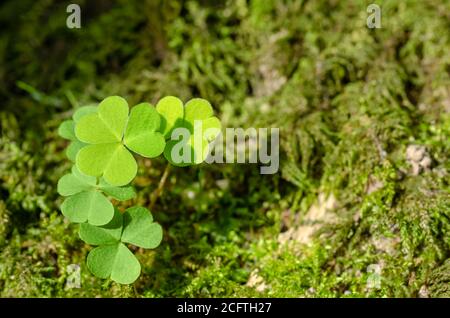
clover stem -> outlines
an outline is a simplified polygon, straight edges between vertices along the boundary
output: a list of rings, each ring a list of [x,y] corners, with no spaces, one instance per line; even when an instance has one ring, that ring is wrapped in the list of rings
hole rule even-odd
[[[161,194],[163,190],[165,184],[171,168],[171,165],[168,163],[159,182],[157,189],[152,193],[149,208],[149,209],[151,212],[153,208],[156,201]]]

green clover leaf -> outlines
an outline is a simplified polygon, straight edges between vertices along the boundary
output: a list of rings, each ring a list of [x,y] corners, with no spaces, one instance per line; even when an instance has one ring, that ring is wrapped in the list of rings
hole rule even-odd
[[[153,158],[158,156],[163,152],[165,145],[165,140],[163,135],[158,130],[160,127],[160,116],[154,107],[147,103],[142,103],[137,105],[132,109],[124,137],[124,143],[129,149],[145,157]]]
[[[102,179],[101,178],[99,185],[99,189],[101,189],[104,193],[113,198],[119,201],[126,201],[131,199],[135,197],[137,195],[136,194],[132,186],[126,186],[118,187],[109,185],[107,182]]]
[[[80,150],[81,149],[87,145],[77,140],[73,140],[68,146],[66,150],[66,154],[70,161],[75,162],[76,158],[77,155]]]
[[[154,248],[158,246],[162,239],[162,230],[160,224],[154,223],[150,212],[146,209],[141,207],[134,207],[126,210],[123,216],[116,208],[113,220],[105,226],[96,226],[86,223],[80,224],[79,236],[86,243],[99,246],[91,250],[87,258],[87,265],[90,271],[96,276],[100,278],[110,278],[115,281],[122,284],[131,284],[139,277],[141,269],[139,262],[129,249],[126,247],[125,243],[130,243],[143,248]]]
[[[103,192],[116,199],[121,201],[130,199],[134,197],[135,193],[132,187],[124,187],[120,188],[109,185],[106,181],[102,180],[97,184],[97,178],[84,175],[74,166],[71,173],[63,176],[58,182],[57,190],[60,195],[68,197],[64,201],[61,207],[62,213],[72,222],[79,223],[88,222],[94,225],[104,225],[112,220],[114,213],[114,208],[111,202],[100,192]]]
[[[93,190],[81,192],[67,198],[63,203],[61,207],[62,212],[71,222],[80,223],[88,221],[89,223],[97,225],[102,225],[110,221],[113,216],[113,206],[100,192]]]
[[[209,145],[220,133],[221,125],[220,120],[214,116],[211,104],[203,99],[195,98],[183,105],[182,101],[171,95],[160,100],[155,109],[151,104],[141,103],[129,110],[126,100],[118,96],[106,97],[98,106],[90,105],[77,109],[70,120],[64,121],[58,129],[59,135],[71,141],[65,153],[75,164],[69,174],[63,176],[58,182],[58,192],[66,197],[61,206],[62,213],[72,222],[80,223],[79,236],[84,242],[98,246],[91,250],[87,258],[87,266],[94,275],[101,278],[109,278],[121,284],[130,284],[140,276],[141,266],[138,260],[128,248],[127,243],[143,248],[156,248],[161,242],[163,234],[161,226],[153,221],[152,215],[147,209],[140,207],[129,208],[122,214],[112,204],[106,196],[119,200],[128,200],[134,197],[135,193],[132,187],[125,187],[137,174],[137,164],[133,152],[150,159],[163,153],[167,160],[177,166],[186,166],[203,162],[209,152]],[[186,155],[184,163],[174,160],[178,155]],[[183,128],[182,134],[178,133],[176,128]]]
[[[123,217],[121,213],[116,209],[114,211],[114,216],[111,221],[107,224],[102,226],[94,226],[88,223],[84,223],[80,224],[79,235],[82,240],[87,243],[93,245],[97,245],[114,244],[119,242],[122,234],[123,224]]]
[[[103,176],[107,182],[113,185],[120,186],[128,184],[135,176],[137,172],[137,164],[132,154],[120,143],[104,143],[106,144],[89,145],[81,149],[78,153],[76,159],[76,163],[79,170],[88,175],[95,176]]]
[[[217,136],[221,128],[221,124],[218,118],[213,116],[213,110],[211,105],[206,99],[196,98],[189,100],[184,107],[182,102],[178,98],[171,96],[167,96],[160,100],[156,106],[157,111],[159,112],[162,118],[162,123],[160,129],[166,139],[171,139],[168,141],[164,150],[164,156],[171,164],[182,167],[200,163],[205,160],[209,152],[209,143],[213,141]],[[188,136],[179,135],[177,140],[172,139],[172,134],[178,128],[187,128]],[[195,131],[201,128],[195,124],[200,121],[202,132],[198,141],[195,140],[196,136]],[[178,158],[174,158],[174,153]],[[181,163],[179,159],[183,158]]]
[[[84,106],[77,109],[74,113],[71,120],[67,120],[61,123],[58,129],[58,133],[61,137],[70,141],[70,143],[66,151],[67,157],[73,162],[75,162],[76,156],[79,150],[85,146],[86,144],[78,140],[75,134],[75,125],[82,117],[86,115],[97,111],[95,106],[89,105],[88,106]]]
[[[201,143],[195,142],[195,135],[190,135],[188,136],[183,136],[176,140],[172,140],[168,141],[164,150],[164,156],[172,165],[180,167],[186,167],[188,166],[202,163],[206,158],[209,152],[209,144],[207,140],[201,137]],[[173,157],[175,153],[177,157]]]
[[[126,100],[118,96],[111,96],[103,100],[98,107],[97,112],[85,115],[78,122],[76,128],[76,135],[79,140],[88,144],[102,144],[120,142],[123,136],[123,132],[127,123],[129,110]]]
[[[118,283],[123,284],[131,284],[139,277],[141,269],[140,263],[129,249],[122,243],[116,243],[118,244],[102,245],[95,248],[88,254],[87,261],[87,265],[90,271],[97,277],[105,279],[109,277]]]
[[[183,126],[184,114],[184,107],[182,101],[176,97],[172,96],[168,96],[161,99],[156,105],[156,109],[161,116],[161,121],[160,130],[164,135],[165,139],[169,139],[174,128]]]
[[[75,122],[72,120],[64,120],[60,125],[58,129],[58,134],[63,138],[72,141],[77,140],[75,134]]]
[[[148,210],[142,207],[134,207],[129,209],[124,213],[123,220],[124,227],[121,239],[123,243],[130,243],[139,247],[151,249],[157,247],[160,243],[162,239],[162,229],[160,225],[154,222],[152,217]]]
[[[88,106],[83,106],[77,109],[74,113],[72,117],[76,124],[83,116],[97,112],[97,107],[94,105],[86,105]]]
[[[97,111],[84,116],[76,123],[75,134],[78,139],[88,145],[79,150],[76,159],[76,164],[79,170],[85,174],[98,177],[103,176],[108,183],[115,186],[121,186],[129,183],[137,174],[137,163],[129,149],[145,157],[153,158],[161,154],[165,146],[165,140],[159,131],[160,119],[155,109],[149,103],[143,103],[132,108],[130,116],[127,102],[123,98],[116,96],[105,98],[99,105]]]

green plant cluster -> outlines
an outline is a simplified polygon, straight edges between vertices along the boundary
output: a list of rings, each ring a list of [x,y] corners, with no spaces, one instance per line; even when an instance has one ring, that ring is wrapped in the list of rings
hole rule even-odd
[[[381,29],[367,29],[367,6],[375,1],[204,0],[77,1],[82,11],[82,29],[68,29],[65,25],[67,0],[5,0],[0,3],[0,95],[2,102],[0,109],[0,297],[435,297],[449,296],[450,250],[450,150],[449,1],[435,0],[376,1],[381,9]],[[59,210],[62,199],[54,189],[59,178],[71,171],[72,164],[62,152],[67,143],[55,133],[62,120],[70,119],[75,110],[112,95],[124,96],[131,106],[146,100],[154,105],[166,95],[175,95],[184,101],[198,95],[211,102],[225,127],[280,127],[280,174],[262,177],[256,164],[197,165],[171,170],[162,195],[150,211],[164,229],[164,242],[155,250],[130,247],[141,265],[141,277],[131,286],[97,278],[86,269],[85,259],[91,247],[78,238],[78,226],[66,221]],[[111,201],[121,212],[134,205],[148,207],[167,163],[163,155],[153,159],[135,156],[139,170],[132,183],[137,196],[130,201]],[[431,164],[415,176],[405,155],[410,145],[424,147]],[[70,264],[81,265],[81,288],[67,288]],[[368,287],[374,265],[380,270],[380,288]],[[322,206],[331,207],[323,218],[311,218]]]
[[[152,215],[147,209],[136,206],[128,209],[122,214],[109,200],[107,196],[119,201],[127,201],[136,197],[135,189],[129,185],[137,175],[137,164],[132,152],[148,158],[154,158],[162,154],[173,164],[172,149],[181,140],[172,140],[171,132],[180,127],[185,127],[191,135],[186,143],[191,151],[187,161],[181,165],[186,166],[203,162],[208,153],[208,145],[218,135],[204,135],[199,148],[194,145],[195,121],[204,123],[205,128],[216,128],[219,133],[221,125],[218,118],[212,116],[213,110],[209,102],[199,98],[193,99],[184,106],[178,98],[171,96],[161,99],[155,107],[148,103],[142,103],[135,106],[130,111],[126,100],[118,96],[112,96],[104,99],[98,106],[85,106],[77,109],[71,119],[61,123],[58,130],[60,136],[70,141],[66,154],[68,158],[74,162],[71,173],[64,175],[58,182],[58,193],[66,198],[61,206],[62,213],[71,222],[80,223],[79,236],[86,243],[99,246],[91,251],[87,258],[87,266],[94,275],[101,278],[109,278],[121,284],[131,284],[139,277],[141,269],[139,262],[125,244],[129,243],[142,248],[156,248],[161,242],[163,235],[161,226],[153,221]]]

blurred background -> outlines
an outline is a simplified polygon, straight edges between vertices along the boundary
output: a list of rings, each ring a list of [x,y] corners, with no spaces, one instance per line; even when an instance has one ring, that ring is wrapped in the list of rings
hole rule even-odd
[[[381,7],[381,28],[367,28],[369,1],[234,0],[226,1],[106,1],[6,0],[0,6],[0,288],[1,297],[331,297],[427,297],[450,296],[450,199],[449,195],[450,83],[450,2],[441,0],[375,1]],[[131,105],[146,101],[154,104],[165,95],[175,95],[186,101],[194,96],[210,100],[224,127],[280,127],[281,170],[276,175],[260,175],[258,164],[203,165],[172,170],[163,193],[151,213],[164,229],[163,243],[155,251],[134,250],[142,264],[142,275],[133,286],[123,286],[91,276],[84,263],[89,247],[78,238],[77,226],[66,221],[58,209],[63,199],[56,193],[56,181],[71,168],[63,152],[68,143],[57,135],[57,126],[80,106],[95,103],[110,95],[124,96]],[[164,169],[164,159],[140,159],[138,176],[134,182],[139,197],[120,206],[138,204],[147,206]],[[73,2],[81,7],[81,28],[68,29],[66,7]],[[80,265],[80,287],[70,284],[75,266]]]

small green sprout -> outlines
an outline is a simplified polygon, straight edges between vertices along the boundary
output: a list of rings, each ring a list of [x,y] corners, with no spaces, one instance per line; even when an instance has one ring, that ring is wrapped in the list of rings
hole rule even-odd
[[[167,143],[164,152],[164,156],[172,165],[179,166],[187,166],[201,163],[205,160],[209,152],[209,143],[216,138],[221,128],[221,124],[218,118],[213,116],[213,110],[211,105],[207,100],[199,98],[190,99],[184,107],[182,101],[175,97],[171,96],[167,96],[159,101],[156,107],[162,118],[161,130],[166,139],[170,139]],[[187,140],[183,140],[185,146],[190,152],[186,157],[187,160],[181,162],[173,159],[173,152],[183,158],[185,147],[179,147],[179,153],[175,148],[180,142],[181,135],[176,135],[175,139],[171,138],[176,128],[185,128],[189,134]],[[201,124],[201,135],[198,142],[195,141],[196,135],[194,130],[198,129]]]
[[[151,158],[159,156],[164,151],[165,141],[163,136],[158,130],[160,126],[160,117],[154,107],[147,103],[139,104],[132,109],[130,116],[127,102],[123,98],[116,96],[106,98],[101,102],[96,113],[92,113],[84,116],[76,123],[75,134],[78,140],[89,145],[80,149],[76,157],[76,165],[81,172],[87,175],[99,177],[103,176],[108,183],[115,186],[127,185],[137,174],[137,163],[129,149],[145,157]]]
[[[221,127],[219,119],[214,117],[211,105],[205,100],[197,98],[190,101],[184,106],[178,98],[170,96],[162,99],[155,109],[151,104],[145,103],[138,104],[129,111],[128,104],[122,97],[112,96],[103,100],[98,107],[90,106],[81,107],[73,114],[72,119],[62,122],[57,132],[70,142],[66,154],[71,161],[75,163],[70,173],[63,176],[58,183],[58,193],[66,197],[61,206],[61,211],[71,222],[80,223],[79,234],[81,239],[89,244],[98,246],[91,250],[87,258],[87,266],[94,275],[100,278],[109,278],[121,284],[131,284],[139,277],[141,269],[140,263],[128,248],[126,244],[149,249],[156,248],[161,242],[163,235],[161,226],[153,221],[153,217],[148,209],[141,207],[133,207],[126,210],[123,214],[109,201],[108,197],[121,201],[133,199],[136,195],[132,186],[127,186],[137,174],[137,163],[132,152],[148,158],[153,158],[163,154],[172,165],[184,166],[201,163],[205,160],[209,143],[213,141]],[[172,151],[179,142],[185,143],[190,150],[190,161],[178,163],[172,159]],[[151,208],[161,191],[170,169],[168,164],[150,202]],[[184,128],[189,135],[186,140],[172,139],[172,135],[177,128]],[[200,137],[201,143],[194,146],[194,139],[198,123],[202,126]],[[207,128],[215,128],[212,133]]]
[[[116,210],[112,221],[103,227],[98,227],[85,223],[81,224],[79,232],[80,237],[85,243],[99,246],[91,250],[87,258],[87,265],[90,271],[99,278],[110,278],[115,281],[122,284],[129,284],[135,281],[139,277],[141,268],[139,262],[126,245],[128,243],[143,248],[151,249],[157,247],[160,243],[162,239],[162,229],[160,225],[154,222],[151,214],[147,209],[140,207],[134,207],[128,209],[122,214]]]
[[[93,225],[104,225],[112,220],[114,213],[114,208],[110,201],[102,194],[102,192],[120,201],[125,201],[135,197],[134,189],[130,186],[124,187],[115,187],[110,185],[101,178],[98,182],[96,177],[87,176],[80,173],[76,166],[73,166],[72,173],[64,175],[58,182],[58,193],[63,196],[67,197],[64,201],[61,207],[62,213],[72,222],[77,223],[88,222]]]

